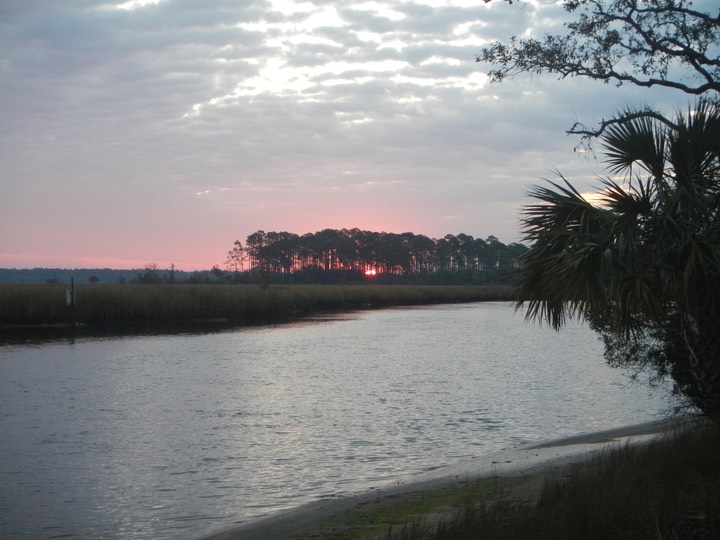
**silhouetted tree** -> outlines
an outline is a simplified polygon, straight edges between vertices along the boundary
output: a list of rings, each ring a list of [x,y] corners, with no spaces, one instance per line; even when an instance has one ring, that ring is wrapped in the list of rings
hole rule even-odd
[[[720,423],[720,108],[715,104],[701,101],[698,107],[674,119],[671,127],[662,121],[640,118],[611,126],[602,137],[609,171],[616,175],[627,175],[621,184],[609,179],[602,182],[600,205],[590,203],[568,182],[535,188],[531,194],[538,202],[527,207],[524,216],[526,239],[532,243],[519,275],[517,302],[528,306],[528,316],[544,319],[558,329],[568,317],[585,317],[604,338],[608,359],[613,363],[653,366],[660,375],[670,374],[683,394],[708,415]]]
[[[236,273],[244,271],[244,263],[247,258],[245,250],[239,240],[235,240],[233,248],[228,251],[226,260],[225,262],[226,268]]]
[[[720,40],[720,17],[716,5],[704,4],[716,12],[698,10],[688,0],[558,0],[563,8],[576,18],[564,24],[567,31],[538,37],[513,36],[506,42],[495,41],[482,49],[475,59],[490,65],[490,81],[501,81],[521,73],[537,74],[548,73],[564,77],[584,77],[620,85],[629,84],[644,88],[661,87],[677,90],[686,94],[717,96],[720,89],[720,62],[718,58],[718,44]],[[599,136],[611,125],[640,117],[668,121],[658,110],[648,107],[603,120],[597,129],[588,129],[577,122],[569,131],[586,139]]]
[[[486,281],[498,280],[515,267],[524,246],[515,243],[512,250],[491,236],[491,246],[484,241],[465,234],[447,235],[439,241],[409,232],[401,233],[372,232],[355,229],[327,229],[299,236],[293,233],[257,231],[247,237],[245,252],[248,256],[250,271],[263,274],[266,281],[272,275],[278,280],[339,282],[359,280],[368,271],[396,280],[401,277],[409,278],[429,274],[442,274],[453,282]],[[236,254],[237,242],[234,248],[228,256]]]

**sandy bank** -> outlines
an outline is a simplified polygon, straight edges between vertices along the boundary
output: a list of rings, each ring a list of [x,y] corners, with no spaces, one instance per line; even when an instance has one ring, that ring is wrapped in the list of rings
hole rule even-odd
[[[683,427],[694,420],[686,418],[619,427],[615,429],[544,442],[475,458],[452,467],[445,467],[411,477],[403,482],[341,498],[320,500],[285,511],[274,513],[207,536],[203,540],[269,540],[311,538],[323,537],[323,530],[341,539],[342,529],[353,530],[357,533],[358,523],[380,508],[387,509],[388,505],[402,505],[434,494],[447,493],[473,482],[489,479],[517,477],[524,481],[524,490],[540,485],[545,474],[588,459],[612,445],[634,444],[641,443]]]

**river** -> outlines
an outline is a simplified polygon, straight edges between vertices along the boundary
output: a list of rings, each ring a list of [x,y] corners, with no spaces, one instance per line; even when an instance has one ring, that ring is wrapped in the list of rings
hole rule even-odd
[[[192,539],[263,514],[326,497],[332,497],[381,486],[432,468],[455,464],[471,457],[532,442],[662,418],[673,405],[665,387],[651,392],[646,384],[632,382],[627,372],[604,365],[601,341],[585,326],[572,324],[560,332],[526,322],[505,303],[478,303],[356,312],[280,325],[234,329],[215,333],[94,338],[0,346],[0,537],[6,539],[68,538],[139,539]]]

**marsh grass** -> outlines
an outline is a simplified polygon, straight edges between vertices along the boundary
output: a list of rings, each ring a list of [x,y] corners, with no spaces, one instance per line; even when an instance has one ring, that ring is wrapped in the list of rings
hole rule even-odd
[[[417,286],[369,285],[275,285],[267,287],[248,285],[197,285],[185,284],[159,285],[103,284],[84,284],[75,287],[77,300],[74,317],[77,322],[90,325],[140,324],[153,322],[223,320],[242,323],[325,311],[375,307],[500,300],[509,299],[509,288],[501,286]],[[48,284],[44,285],[0,285],[0,325],[49,325],[69,323],[73,315],[65,303],[66,285]]]
[[[295,530],[287,536],[288,540],[327,538],[350,540],[362,540],[382,538],[384,534],[394,534],[393,538],[415,538],[448,515],[453,509],[462,508],[474,501],[483,498],[497,499],[514,483],[514,479],[493,478],[480,481],[465,481],[449,486],[419,490],[370,500],[321,520]]]
[[[609,451],[583,464],[576,465],[548,477],[538,497],[532,501],[522,501],[513,496],[494,498],[480,498],[470,502],[450,518],[433,523],[422,517],[390,530],[385,540],[544,539],[701,539],[708,540],[720,538],[720,433],[717,426],[690,430],[646,445],[626,446]]]

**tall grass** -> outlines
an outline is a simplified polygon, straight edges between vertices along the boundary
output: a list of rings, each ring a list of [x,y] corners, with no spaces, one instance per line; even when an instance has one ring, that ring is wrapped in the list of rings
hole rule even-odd
[[[428,526],[424,518],[390,530],[385,540],[504,539],[560,540],[565,539],[720,539],[720,429],[716,425],[699,430],[690,430],[663,440],[640,446],[626,446],[604,454],[587,463],[573,466],[559,474],[548,477],[538,499],[531,501],[520,501],[512,497],[501,497],[494,500],[480,499],[468,504],[453,517]]]
[[[65,304],[65,292],[68,286],[53,284],[41,285],[0,285],[0,325],[48,325],[68,323],[74,318],[77,322],[89,325],[137,324],[153,322],[194,321],[221,319],[233,322],[244,322],[331,310],[353,309],[367,307],[501,300],[509,299],[509,288],[501,286],[467,286],[317,285],[260,286],[250,285],[196,285],[184,284],[164,285],[86,284],[76,286],[76,306],[74,314]]]

